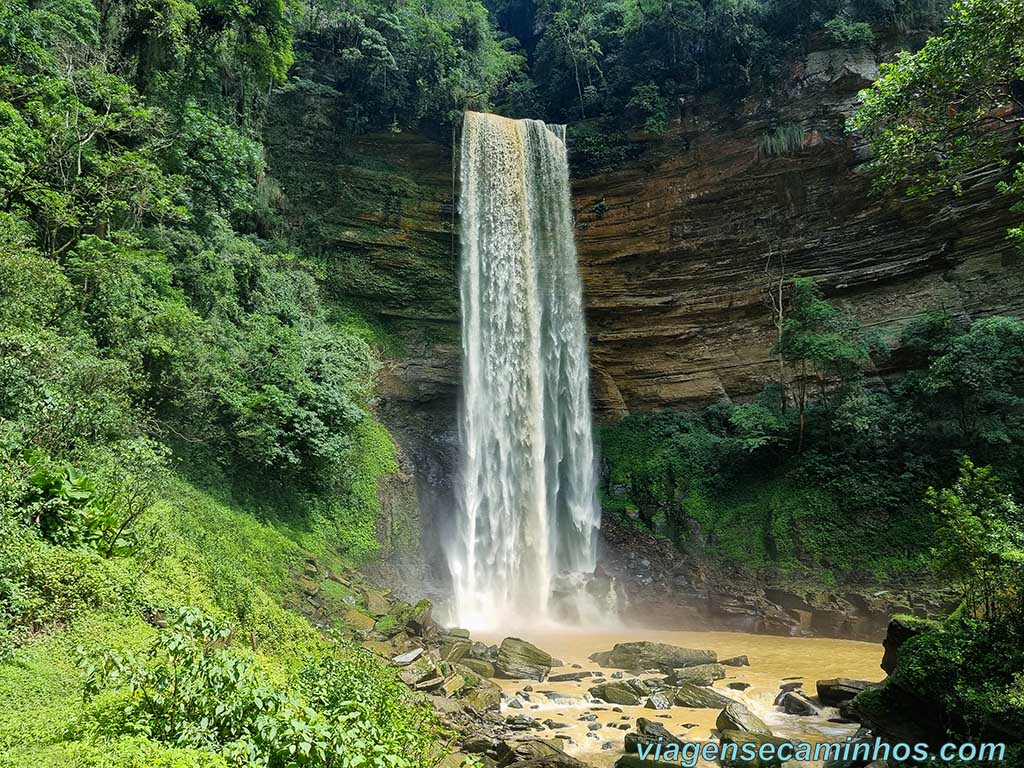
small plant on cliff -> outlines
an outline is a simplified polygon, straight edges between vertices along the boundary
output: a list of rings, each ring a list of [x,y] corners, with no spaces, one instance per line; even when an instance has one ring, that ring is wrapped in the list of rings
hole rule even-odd
[[[785,124],[777,127],[763,134],[758,140],[757,144],[758,154],[762,157],[781,157],[795,154],[802,149],[805,137],[805,132],[802,126],[795,124]]]

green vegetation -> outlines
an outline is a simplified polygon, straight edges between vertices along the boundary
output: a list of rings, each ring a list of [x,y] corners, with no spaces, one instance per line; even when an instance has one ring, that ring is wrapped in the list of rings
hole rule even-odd
[[[550,117],[566,120],[604,116],[620,126],[643,126],[649,131],[665,130],[694,100],[713,90],[736,97],[773,82],[781,73],[788,49],[821,32],[835,45],[857,48],[874,45],[874,29],[930,28],[940,23],[950,3],[939,0],[815,0],[698,0],[593,3],[582,0],[490,0],[498,24],[517,37],[527,57],[536,86],[534,95]]]
[[[928,486],[942,487],[955,479],[960,455],[969,454],[995,466],[1015,495],[1021,493],[1020,455],[1021,377],[1024,360],[1024,323],[1014,318],[987,318],[967,326],[941,314],[924,316],[906,328],[896,347],[914,370],[885,390],[869,386],[863,375],[872,361],[881,362],[888,351],[806,281],[795,281],[777,351],[784,364],[784,387],[770,386],[751,404],[720,403],[698,414],[669,413],[630,417],[601,431],[602,454],[608,469],[605,496],[619,508],[636,508],[642,522],[688,550],[753,571],[767,570],[815,580],[877,583],[922,576],[937,527],[930,512],[937,499],[925,500]]]
[[[305,618],[297,578],[309,557],[338,574],[378,552],[379,480],[397,470],[394,443],[368,409],[381,335],[322,288],[324,264],[298,249],[283,226],[259,135],[270,96],[290,72],[300,9],[294,3],[93,3],[81,0],[12,1],[0,7],[0,697],[0,765],[14,767],[299,765],[432,766],[443,754],[435,722],[387,668],[348,641],[349,629],[335,617],[331,638]],[[445,29],[421,31],[445,51],[436,64],[448,73],[428,99],[477,86],[448,57],[457,29],[480,44],[480,56],[498,55],[479,6],[467,6],[479,23],[471,34],[457,13]]]

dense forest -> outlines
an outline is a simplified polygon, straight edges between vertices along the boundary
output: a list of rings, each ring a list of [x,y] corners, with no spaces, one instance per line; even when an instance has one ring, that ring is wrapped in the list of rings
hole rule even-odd
[[[930,196],[956,188],[963,173],[992,162],[1012,168],[998,194],[1019,195],[1024,173],[1013,150],[1024,80],[1024,6],[1015,0],[965,0],[951,9],[943,0],[448,0],[6,0],[0,8],[0,662],[0,767],[434,766],[449,752],[452,736],[384,663],[354,645],[352,627],[369,615],[365,585],[353,568],[381,554],[379,480],[397,471],[396,446],[372,409],[376,371],[389,346],[388,331],[328,275],[324,256],[307,254],[283,212],[288,202],[267,167],[262,133],[270,105],[284,93],[326,93],[343,105],[333,129],[346,135],[415,130],[445,136],[467,108],[589,125],[591,143],[625,130],[659,134],[698,99],[734,104],[754,90],[770,91],[792,55],[816,39],[852,49],[890,45],[908,29],[935,34],[923,48],[888,65],[848,127],[870,142],[878,195]],[[827,299],[812,281],[794,279],[774,352],[787,376],[752,403],[713,405],[703,412],[640,415],[601,429],[606,510],[701,556],[823,583],[925,579],[956,585],[964,607],[923,634],[899,673],[958,713],[949,731],[973,737],[1024,725],[1023,519],[1014,499],[1024,495],[1024,322],[1009,316],[969,321],[937,311],[915,321],[892,349]],[[295,575],[307,565],[337,575],[327,599],[348,617],[327,629],[308,617]],[[910,373],[882,389],[870,372],[887,355],[900,355]],[[981,660],[960,685],[945,687],[965,655]],[[689,537],[688,519],[701,523],[703,539]]]

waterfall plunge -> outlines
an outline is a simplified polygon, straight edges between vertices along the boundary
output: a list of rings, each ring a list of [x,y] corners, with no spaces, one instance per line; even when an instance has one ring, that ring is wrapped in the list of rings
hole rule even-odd
[[[586,338],[573,229],[564,127],[531,120],[515,121],[487,114],[465,113],[461,145],[461,283],[464,405],[461,416],[462,472],[457,532],[448,552],[454,584],[456,621],[464,627],[535,623],[552,617],[555,591],[579,615],[586,597],[579,575],[594,571],[600,508],[596,501]]]

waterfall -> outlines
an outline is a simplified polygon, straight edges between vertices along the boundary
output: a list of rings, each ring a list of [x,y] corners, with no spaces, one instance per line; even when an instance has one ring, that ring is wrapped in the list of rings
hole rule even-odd
[[[462,457],[457,532],[447,551],[453,579],[456,621],[463,626],[493,626],[499,621],[532,622],[552,617],[557,593],[560,605],[586,597],[579,575],[594,571],[600,508],[596,500],[586,335],[574,238],[564,127],[467,111],[464,117],[460,158],[461,204],[460,211],[463,396],[460,430]]]

